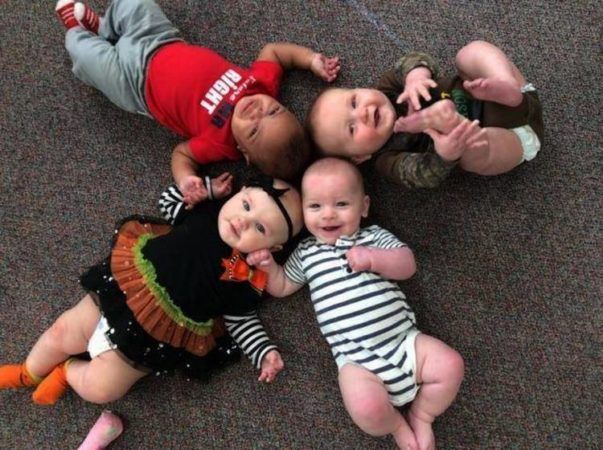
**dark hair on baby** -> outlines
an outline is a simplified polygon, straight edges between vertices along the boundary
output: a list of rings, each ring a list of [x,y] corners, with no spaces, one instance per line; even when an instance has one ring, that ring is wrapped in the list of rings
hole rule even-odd
[[[300,124],[296,131],[288,137],[283,146],[276,146],[272,149],[269,149],[258,158],[252,162],[259,170],[265,174],[291,182],[297,182],[310,161],[311,148],[307,133],[304,128]]]

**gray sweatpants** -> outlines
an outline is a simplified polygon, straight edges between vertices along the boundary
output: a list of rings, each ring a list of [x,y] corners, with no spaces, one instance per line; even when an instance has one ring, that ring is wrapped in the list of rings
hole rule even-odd
[[[114,0],[108,7],[100,23],[98,36],[80,27],[74,27],[66,32],[65,45],[73,63],[72,71],[78,79],[100,91],[115,104],[124,110],[150,116],[144,97],[144,86],[147,61],[155,49],[168,42],[182,40],[178,29],[171,23],[153,0]]]

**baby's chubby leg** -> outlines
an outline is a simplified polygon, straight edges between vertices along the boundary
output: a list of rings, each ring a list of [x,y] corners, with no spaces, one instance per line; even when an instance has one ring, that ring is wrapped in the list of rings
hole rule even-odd
[[[423,132],[427,129],[434,129],[443,134],[447,134],[455,128],[464,118],[458,113],[454,104],[451,100],[445,100],[441,100],[433,104],[426,108],[413,112],[404,117],[398,118],[394,125],[394,132],[417,133]]]
[[[424,334],[418,334],[415,343],[415,347],[417,362],[417,383],[422,384],[410,408],[408,416],[408,421],[415,434],[419,449],[435,449],[435,439],[432,428],[432,424],[435,418],[444,412],[450,405],[456,396],[463,378],[464,368],[464,363],[460,354],[439,340]]]
[[[33,396],[34,402],[42,404],[52,404],[60,397],[67,387],[67,382],[65,378],[65,362],[70,355],[82,353],[86,350],[88,342],[100,318],[100,312],[90,296],[86,296],[75,306],[61,315],[48,330],[44,332],[35,344],[26,359],[25,363],[20,366],[0,366],[0,388],[37,386]]]
[[[468,149],[464,151],[460,160],[460,167],[467,171],[486,176],[498,175],[510,171],[521,163],[523,159],[523,148],[520,140],[517,135],[510,130],[494,127],[485,127],[487,145],[473,149]]]
[[[461,76],[465,79],[463,87],[476,98],[485,101],[490,101],[509,106],[516,106],[521,103],[523,96],[521,89],[527,82],[518,69],[499,48],[485,41],[474,41],[461,49],[456,56],[456,66]]]
[[[90,296],[86,295],[81,301],[72,308],[61,314],[49,329],[45,331],[32,348],[26,360],[25,364],[28,370],[36,376],[43,377],[50,373],[56,366],[66,360],[69,356],[87,351],[88,342],[100,319],[100,311]]]
[[[93,403],[104,404],[116,400],[124,396],[138,380],[146,375],[147,373],[136,369],[129,364],[115,351],[106,351],[89,361],[75,360],[68,365],[66,373],[67,383],[85,400]]]
[[[390,403],[387,392],[383,383],[376,375],[358,365],[352,364],[345,364],[339,372],[339,384],[346,409],[357,426],[365,432],[374,436],[383,436],[387,434],[392,434],[399,448],[413,450],[419,449],[414,432],[399,411]]]

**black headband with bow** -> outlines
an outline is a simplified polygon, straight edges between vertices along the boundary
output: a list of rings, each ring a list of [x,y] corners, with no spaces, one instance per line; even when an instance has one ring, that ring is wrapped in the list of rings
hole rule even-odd
[[[280,199],[283,194],[290,190],[289,188],[280,189],[273,187],[274,178],[266,175],[257,175],[248,180],[245,185],[249,187],[257,187],[263,190],[275,201],[286,221],[288,229],[288,241],[293,237],[293,226],[291,218]]]

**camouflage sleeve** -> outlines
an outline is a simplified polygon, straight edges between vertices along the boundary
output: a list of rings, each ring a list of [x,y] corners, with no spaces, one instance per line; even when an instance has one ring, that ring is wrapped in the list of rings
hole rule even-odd
[[[376,169],[380,173],[387,179],[395,183],[400,184],[410,189],[423,188],[437,188],[447,177],[456,165],[456,162],[449,162],[445,161],[434,152],[430,151],[420,153],[389,151],[381,154],[377,157],[375,165]]]
[[[404,80],[409,72],[415,68],[420,67],[425,67],[431,71],[433,80],[439,78],[439,68],[435,60],[427,54],[420,52],[411,52],[400,59],[396,65],[396,69],[402,78]]]

